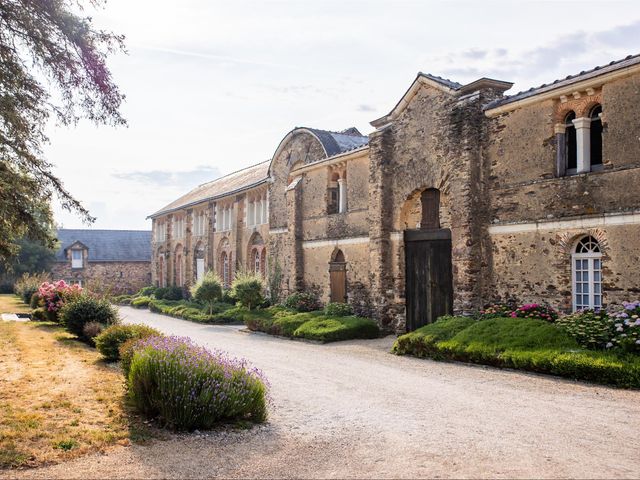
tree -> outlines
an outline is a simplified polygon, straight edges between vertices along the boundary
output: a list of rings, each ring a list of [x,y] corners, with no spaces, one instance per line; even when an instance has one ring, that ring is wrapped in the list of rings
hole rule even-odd
[[[261,277],[252,273],[243,272],[239,272],[236,276],[232,284],[232,295],[240,304],[250,310],[260,304],[264,301],[263,293],[264,285]]]
[[[215,302],[219,300],[222,296],[222,286],[220,280],[212,271],[206,273],[202,279],[192,287],[191,292],[194,299],[198,302],[206,304],[209,308],[209,315],[213,314],[213,309]]]
[[[19,251],[17,255],[13,256],[6,265],[0,264],[0,283],[13,284],[16,279],[20,277],[25,273],[36,273],[49,271],[55,257],[55,250],[27,238],[21,238],[17,243]]]
[[[94,220],[86,209],[65,189],[61,180],[54,175],[51,164],[43,157],[42,146],[49,141],[44,131],[47,121],[53,116],[61,125],[72,125],[85,118],[98,124],[125,125],[119,110],[124,97],[114,83],[106,63],[107,56],[117,51],[124,51],[123,37],[94,28],[90,17],[83,16],[84,6],[99,7],[105,4],[103,0],[0,0],[0,206],[0,262],[4,263],[19,250],[15,240],[25,236],[53,248],[55,240],[50,202],[55,194],[64,209],[78,213],[85,222],[90,223]]]

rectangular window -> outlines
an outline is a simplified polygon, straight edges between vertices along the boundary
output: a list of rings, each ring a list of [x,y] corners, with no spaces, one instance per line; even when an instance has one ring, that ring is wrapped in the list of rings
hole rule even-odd
[[[80,250],[72,250],[72,268],[83,268],[83,252]]]

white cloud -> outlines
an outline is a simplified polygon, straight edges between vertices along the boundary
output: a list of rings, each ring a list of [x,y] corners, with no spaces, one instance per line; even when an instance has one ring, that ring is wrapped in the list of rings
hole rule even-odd
[[[46,152],[68,189],[95,212],[99,228],[149,228],[145,217],[186,192],[190,183],[196,184],[270,158],[282,137],[296,125],[339,130],[353,125],[365,133],[371,131],[368,122],[391,109],[420,70],[466,82],[485,75],[516,82],[515,90],[543,83],[635,52],[639,44],[640,3],[634,1],[608,2],[605,9],[600,2],[568,2],[358,1],[228,1],[109,0],[105,10],[92,15],[97,26],[126,34],[130,55],[118,55],[111,60],[114,77],[128,98],[123,110],[130,127],[114,129],[83,124],[74,129],[50,128],[51,143]],[[81,226],[78,218],[57,213],[66,226]],[[566,31],[570,25],[597,25],[587,31]]]

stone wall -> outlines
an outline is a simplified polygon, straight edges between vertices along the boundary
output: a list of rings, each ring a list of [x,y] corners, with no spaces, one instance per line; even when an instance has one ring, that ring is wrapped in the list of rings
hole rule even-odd
[[[141,288],[151,284],[151,262],[88,262],[84,268],[72,270],[70,262],[56,262],[51,269],[51,275],[54,280],[62,279],[69,283],[81,281],[83,287],[95,292],[102,292],[116,294],[131,294],[136,292]]]

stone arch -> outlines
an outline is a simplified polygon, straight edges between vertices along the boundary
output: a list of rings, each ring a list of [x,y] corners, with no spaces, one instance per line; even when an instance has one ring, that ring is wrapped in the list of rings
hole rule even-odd
[[[343,251],[340,248],[336,247],[333,251],[331,255],[331,259],[330,262],[335,262],[346,263],[346,258]]]
[[[428,187],[422,187],[412,191],[408,196],[400,209],[397,228],[398,231],[421,228],[424,221],[423,214],[425,206],[424,204],[427,196],[433,192],[437,192],[437,210],[438,228],[446,228],[450,227],[449,197],[440,188]]]
[[[556,235],[557,242],[556,243],[556,247],[561,255],[562,256],[567,257],[572,254],[577,243],[585,236],[592,236],[599,243],[603,256],[609,252],[609,244],[606,233],[604,230],[597,228],[592,228],[577,233],[573,232],[563,232]]]
[[[266,267],[265,263],[266,257],[266,246],[263,237],[258,232],[254,232],[251,236],[247,244],[247,270],[264,277],[266,273]]]
[[[234,273],[233,262],[233,253],[230,242],[227,237],[223,237],[218,244],[216,255],[217,259],[217,267],[216,272],[222,281],[225,288],[229,288],[233,280]]]

